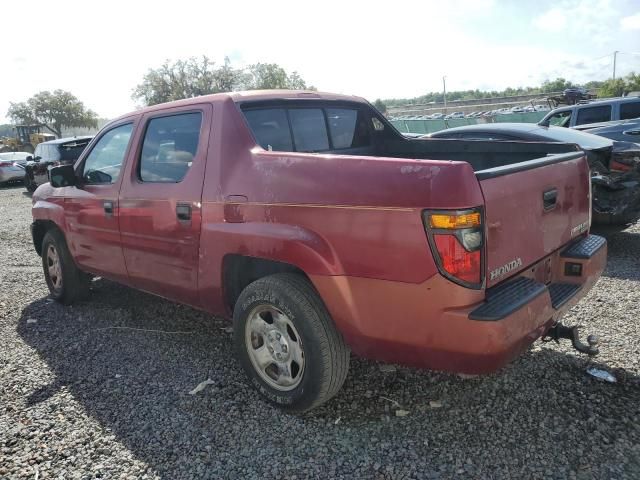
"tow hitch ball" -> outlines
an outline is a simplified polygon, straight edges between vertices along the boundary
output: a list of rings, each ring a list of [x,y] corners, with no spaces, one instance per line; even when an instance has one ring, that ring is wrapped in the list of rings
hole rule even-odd
[[[587,336],[587,345],[580,341],[578,329],[578,326],[567,327],[560,322],[557,322],[545,335],[542,340],[545,341],[555,340],[558,344],[560,339],[567,339],[571,340],[572,346],[580,352],[593,356],[597,355],[600,351],[597,347],[599,340],[596,335],[591,335]]]

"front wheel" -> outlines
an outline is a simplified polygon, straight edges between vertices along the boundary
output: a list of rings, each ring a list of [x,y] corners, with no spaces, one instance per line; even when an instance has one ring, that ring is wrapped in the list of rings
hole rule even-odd
[[[35,183],[30,177],[28,173],[26,173],[24,177],[24,183],[25,187],[28,192],[33,193],[37,189],[37,185]]]
[[[253,282],[242,291],[234,310],[234,342],[242,366],[255,388],[269,401],[284,409],[301,412],[313,409],[331,398],[340,390],[348,371],[350,352],[341,335],[336,328],[317,292],[305,278],[296,274],[283,273],[266,277]]]
[[[52,298],[61,303],[67,305],[83,298],[88,294],[90,278],[86,274],[78,269],[68,249],[63,235],[57,230],[49,230],[44,237],[42,247],[42,260],[45,278],[48,287]]]

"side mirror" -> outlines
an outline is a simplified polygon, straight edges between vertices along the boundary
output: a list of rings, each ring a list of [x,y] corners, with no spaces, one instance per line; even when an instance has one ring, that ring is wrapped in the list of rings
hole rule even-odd
[[[42,157],[38,156],[36,156],[32,159],[36,162],[39,162],[40,161]]]
[[[49,173],[50,179],[50,185],[55,188],[59,188],[63,187],[74,186],[77,184],[77,179],[73,165],[62,165],[51,168]]]
[[[30,155],[28,156],[27,156],[25,160],[27,161],[27,162],[35,160],[34,159],[34,157]]]

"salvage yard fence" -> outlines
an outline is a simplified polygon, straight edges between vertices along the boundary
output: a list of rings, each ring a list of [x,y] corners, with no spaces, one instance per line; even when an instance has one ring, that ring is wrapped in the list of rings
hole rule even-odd
[[[399,119],[391,120],[391,122],[400,132],[407,133],[420,133],[425,134],[432,133],[449,128],[468,125],[472,125],[484,123],[504,123],[508,122],[523,123],[537,123],[549,112],[528,112],[526,113],[498,114],[490,117],[468,118],[461,118],[444,120],[440,119],[436,120],[409,120]]]

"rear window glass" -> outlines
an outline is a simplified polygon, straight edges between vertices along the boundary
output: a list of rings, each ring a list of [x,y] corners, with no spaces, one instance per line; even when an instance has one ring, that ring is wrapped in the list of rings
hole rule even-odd
[[[283,108],[248,109],[243,112],[258,144],[267,150],[282,151],[317,152],[366,147],[371,145],[371,125],[362,111],[355,108],[324,108],[313,106],[316,108],[301,108],[297,107]],[[375,130],[381,130],[385,127],[378,121],[381,127]]]
[[[80,155],[87,146],[91,139],[83,139],[68,143],[62,144],[58,147],[60,155],[60,159],[64,161],[74,161],[78,159]]]
[[[285,109],[260,109],[244,111],[244,114],[257,141],[265,150],[288,151],[292,151],[293,146]]]
[[[369,145],[369,129],[362,115],[358,110],[352,109],[326,109],[326,111],[333,148],[338,149],[363,147]]]
[[[620,104],[620,119],[624,120],[629,119],[634,119],[640,117],[640,100],[635,102],[626,102]]]
[[[603,106],[598,106],[579,109],[577,116],[576,125],[580,125],[584,124],[605,122],[611,120],[611,105],[601,105]]]
[[[309,152],[327,150],[329,149],[329,143],[323,111],[320,109],[290,109],[289,113],[296,151]]]

